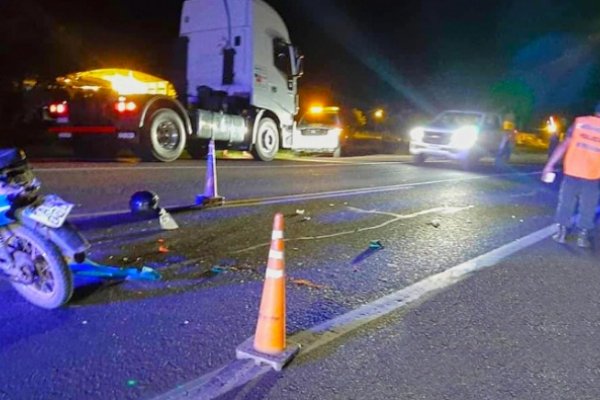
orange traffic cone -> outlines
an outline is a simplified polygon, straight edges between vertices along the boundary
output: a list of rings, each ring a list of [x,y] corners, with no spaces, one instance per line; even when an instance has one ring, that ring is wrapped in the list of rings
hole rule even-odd
[[[282,213],[277,213],[274,218],[271,244],[262,295],[255,336],[249,339],[236,349],[237,359],[252,358],[258,363],[267,363],[278,371],[298,352],[298,346],[286,346],[286,320],[284,242],[283,237],[284,220]]]
[[[207,163],[207,167],[206,171],[204,193],[196,195],[196,205],[219,205],[223,203],[224,199],[223,197],[218,195],[217,184],[217,175],[216,166],[215,147],[214,140],[211,139],[208,146]]]
[[[275,214],[273,227],[271,244],[262,295],[259,314],[255,336],[254,347],[257,351],[270,354],[276,354],[282,352],[285,348],[286,335],[285,294],[285,272],[283,230],[284,221],[282,213]]]

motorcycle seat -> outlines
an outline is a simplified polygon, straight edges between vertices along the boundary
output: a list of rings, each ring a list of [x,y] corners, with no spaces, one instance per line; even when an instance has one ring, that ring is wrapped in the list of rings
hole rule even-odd
[[[23,160],[23,157],[19,149],[15,148],[2,148],[0,151],[0,169],[4,169],[9,167]]]

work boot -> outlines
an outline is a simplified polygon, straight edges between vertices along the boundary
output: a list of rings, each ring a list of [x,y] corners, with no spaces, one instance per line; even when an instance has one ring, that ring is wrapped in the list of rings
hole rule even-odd
[[[567,243],[566,242],[567,233],[567,227],[563,225],[559,224],[558,226],[558,230],[552,237],[552,239],[558,243],[563,244]]]
[[[589,248],[591,247],[591,243],[589,235],[589,231],[586,229],[580,229],[577,236],[577,246],[583,248]]]

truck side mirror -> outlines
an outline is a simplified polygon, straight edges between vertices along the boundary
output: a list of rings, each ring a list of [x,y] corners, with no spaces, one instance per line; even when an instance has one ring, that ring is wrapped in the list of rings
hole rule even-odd
[[[304,62],[304,57],[305,56],[301,55],[296,58],[296,59],[294,75],[295,78],[298,78],[303,76]]]

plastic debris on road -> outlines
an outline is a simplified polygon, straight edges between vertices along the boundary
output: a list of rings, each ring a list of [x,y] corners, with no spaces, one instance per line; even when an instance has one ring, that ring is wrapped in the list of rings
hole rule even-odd
[[[296,215],[303,215],[305,214],[305,210],[303,209],[296,209]]]
[[[374,250],[378,250],[383,248],[384,247],[380,240],[371,240],[371,242],[369,244],[369,248]]]
[[[434,227],[435,228],[439,228],[441,224],[440,220],[436,219],[435,219],[431,221],[427,224]]]
[[[220,266],[213,266],[210,271],[213,273],[218,274],[222,273],[226,271],[226,269]]]
[[[161,278],[160,274],[152,268],[145,266],[138,268],[126,268],[102,265],[86,259],[84,263],[74,263],[69,265],[70,268],[75,275],[107,279],[125,279],[132,280],[155,281]]]
[[[178,224],[176,222],[172,216],[163,208],[161,208],[159,212],[159,222],[161,229],[166,230],[175,230],[179,228]]]

